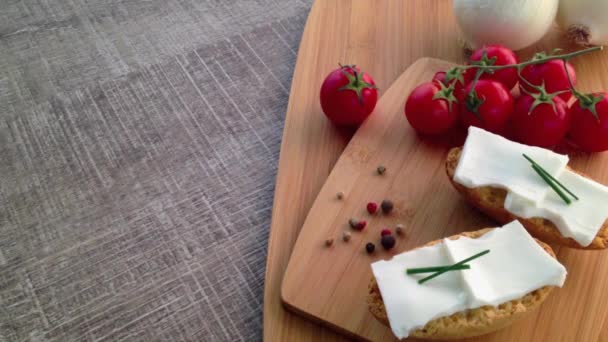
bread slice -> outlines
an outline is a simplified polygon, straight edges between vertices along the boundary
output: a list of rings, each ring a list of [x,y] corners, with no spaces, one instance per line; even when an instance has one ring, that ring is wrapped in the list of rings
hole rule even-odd
[[[504,303],[497,307],[485,306],[456,313],[449,316],[441,317],[430,321],[423,327],[411,332],[410,337],[425,339],[443,340],[467,338],[486,334],[506,327],[538,307],[548,296],[555,286],[545,286],[529,293],[521,298]],[[381,322],[389,326],[388,319],[382,297],[375,279],[373,276],[368,288],[367,302],[370,312]],[[494,228],[487,228],[476,231],[462,233],[448,238],[454,240],[464,236],[472,238],[478,238]],[[540,241],[536,240],[543,249],[555,259],[555,255],[550,246]],[[442,242],[442,240],[436,240],[424,245],[429,246]]]
[[[468,188],[454,181],[454,174],[459,161],[462,148],[454,148],[449,151],[446,162],[446,172],[452,184],[465,198],[469,202],[475,207],[487,215],[499,222],[505,224],[516,219],[520,221],[530,234],[539,239],[548,243],[553,243],[573,248],[584,249],[603,249],[608,247],[608,221],[607,219],[590,245],[586,246],[582,246],[573,239],[562,236],[558,229],[550,220],[542,218],[531,218],[527,219],[516,216],[507,211],[504,207],[504,202],[507,194],[507,190],[486,186],[487,187]]]

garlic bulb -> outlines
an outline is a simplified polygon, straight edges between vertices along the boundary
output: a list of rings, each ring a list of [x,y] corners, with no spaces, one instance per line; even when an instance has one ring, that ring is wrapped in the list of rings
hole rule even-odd
[[[475,49],[484,45],[495,44],[500,44],[512,49],[517,50],[524,48],[540,40],[552,26],[558,9],[559,0],[454,0],[453,4],[455,16],[466,41]]]
[[[608,0],[560,0],[557,21],[560,27],[565,30],[571,39],[580,44],[586,45],[591,44],[596,45],[600,45],[608,43],[608,20],[606,17],[608,14]]]

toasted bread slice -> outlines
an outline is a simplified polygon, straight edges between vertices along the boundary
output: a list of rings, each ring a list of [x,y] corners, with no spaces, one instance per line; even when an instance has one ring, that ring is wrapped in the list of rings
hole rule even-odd
[[[465,198],[469,202],[475,207],[490,217],[503,224],[510,222],[516,219],[519,220],[529,233],[535,237],[547,243],[553,243],[573,248],[584,249],[603,249],[608,247],[608,221],[607,219],[590,245],[586,246],[582,246],[573,239],[562,236],[558,229],[550,220],[542,218],[531,218],[527,219],[516,216],[507,211],[504,207],[504,202],[508,191],[503,189],[491,187],[468,188],[454,181],[454,174],[459,161],[462,148],[454,148],[449,151],[446,162],[446,172],[452,184]]]
[[[536,308],[548,297],[554,286],[545,286],[529,293],[521,298],[504,303],[497,307],[485,306],[456,313],[449,316],[442,317],[429,321],[424,327],[411,332],[410,337],[439,340],[468,338],[485,334],[501,329],[511,324]],[[389,326],[388,319],[382,297],[375,278],[372,277],[368,290],[367,302],[370,312],[381,322]],[[476,231],[462,233],[448,238],[454,240],[464,236],[472,238],[478,238],[494,228],[487,228]],[[550,246],[540,241],[536,240],[543,249],[555,259],[555,255]],[[442,238],[428,243],[424,246],[430,246],[441,242]]]

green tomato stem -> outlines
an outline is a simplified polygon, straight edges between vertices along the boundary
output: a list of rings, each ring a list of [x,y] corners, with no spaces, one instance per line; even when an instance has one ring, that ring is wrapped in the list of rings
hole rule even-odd
[[[510,68],[525,67],[529,65],[540,64],[552,60],[564,60],[566,61],[575,57],[589,53],[603,50],[603,46],[597,46],[566,54],[548,56],[541,58],[537,59],[533,59],[528,61],[516,64],[502,65],[491,65],[487,66],[479,65],[469,65],[461,67],[464,69],[477,68],[485,70],[500,70]]]
[[[484,72],[482,69],[477,69],[475,76],[471,84],[471,88],[467,95],[465,102],[467,103],[467,107],[471,107],[471,112],[481,121],[485,121],[479,112],[479,107],[484,101],[479,99],[475,90],[476,85]]]
[[[569,84],[570,91],[574,94],[574,96],[587,104],[590,102],[590,99],[585,95],[581,93],[576,90],[567,66],[567,60],[565,59],[564,58],[563,63],[564,67],[567,77]]]
[[[533,84],[526,79],[522,74],[521,76],[521,69],[522,71],[523,67],[517,67],[517,74],[520,79],[530,87],[540,92],[541,92],[545,89],[541,89],[541,87]],[[528,93],[527,91],[526,93]]]

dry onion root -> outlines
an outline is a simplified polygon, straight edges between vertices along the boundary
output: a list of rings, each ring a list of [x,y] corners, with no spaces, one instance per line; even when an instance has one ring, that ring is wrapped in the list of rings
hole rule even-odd
[[[605,18],[608,13],[608,1],[604,0],[560,0],[557,21],[559,25],[566,33],[569,39],[580,45],[602,45],[608,43],[608,19]]]

